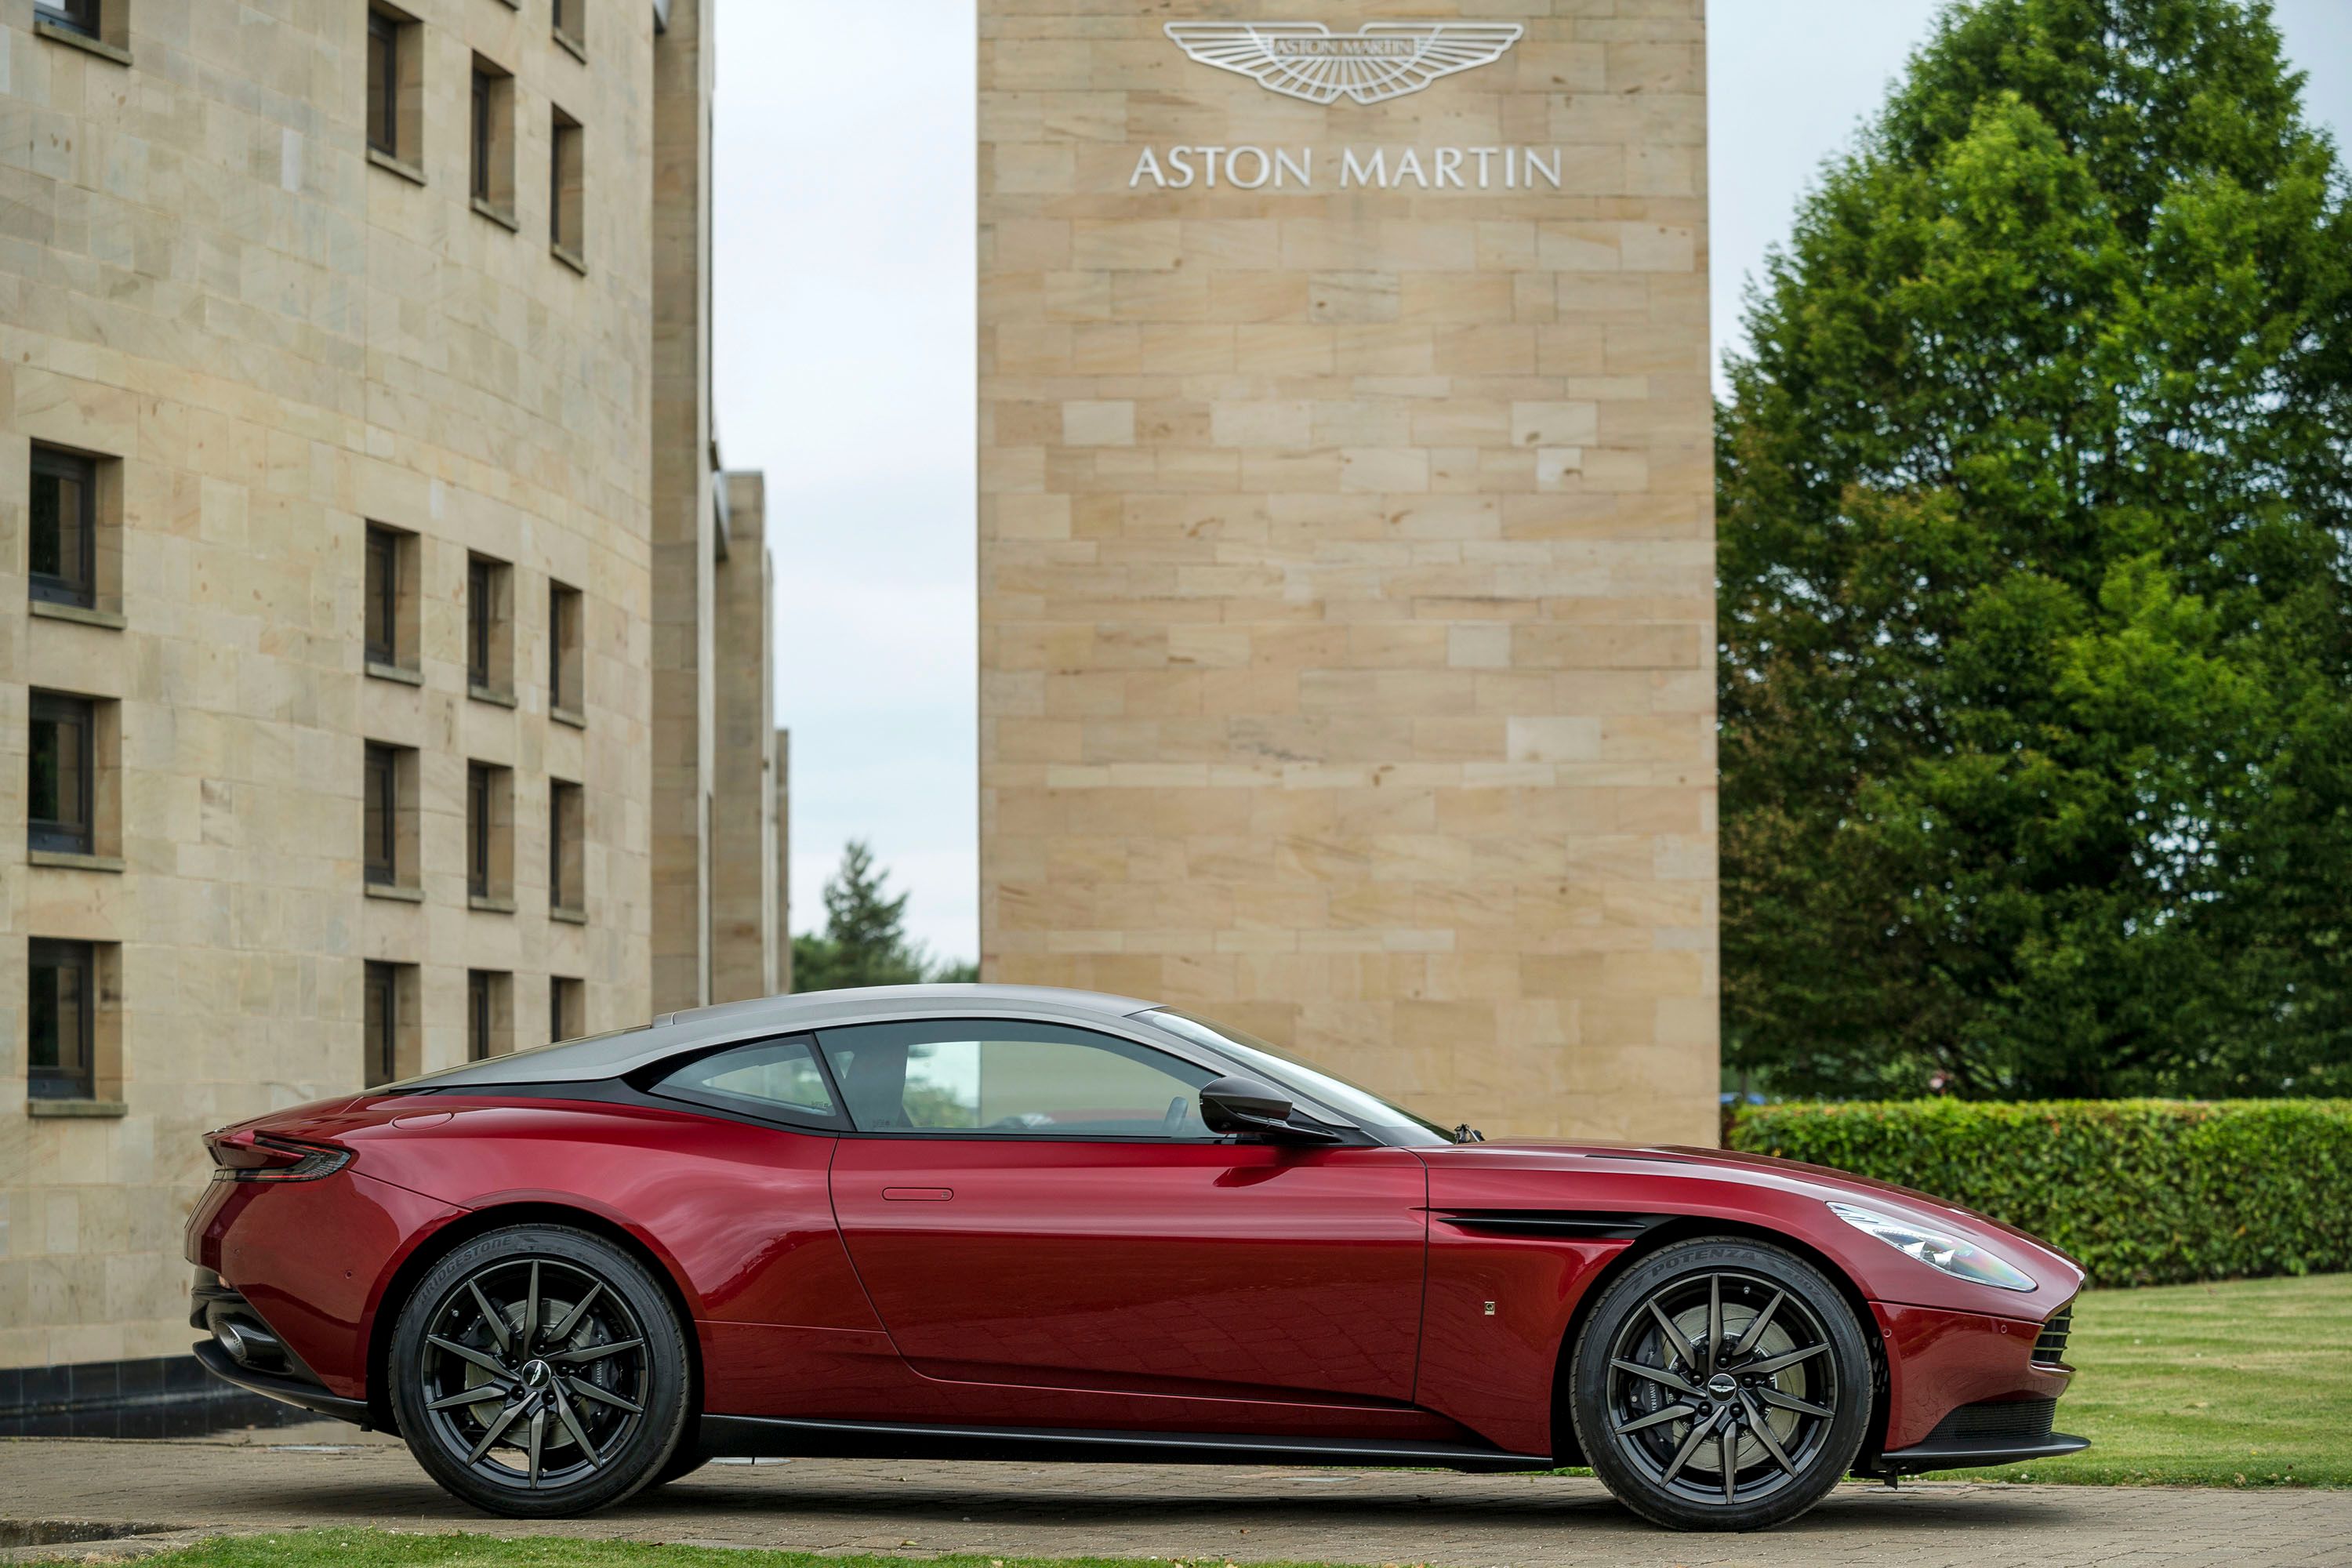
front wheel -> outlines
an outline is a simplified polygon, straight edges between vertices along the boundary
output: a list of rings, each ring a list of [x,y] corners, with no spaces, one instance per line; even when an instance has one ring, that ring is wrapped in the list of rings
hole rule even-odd
[[[462,1245],[430,1268],[408,1298],[394,1329],[386,1372],[401,1429],[419,1463],[451,1494],[483,1511],[520,1518],[579,1515],[620,1500],[654,1479],[672,1458],[688,1421],[689,1364],[678,1316],[646,1268],[618,1247],[587,1232],[555,1225],[521,1225],[493,1231]]]
[[[1675,1243],[1638,1262],[1610,1287],[1580,1331],[1571,1366],[1571,1414],[1582,1452],[1613,1496],[1643,1518],[1675,1529],[1727,1531],[1764,1528],[1791,1521],[1819,1501],[1849,1469],[1864,1440],[1872,1405],[1870,1362],[1862,1330],[1839,1290],[1813,1265],[1778,1247],[1716,1238]]]

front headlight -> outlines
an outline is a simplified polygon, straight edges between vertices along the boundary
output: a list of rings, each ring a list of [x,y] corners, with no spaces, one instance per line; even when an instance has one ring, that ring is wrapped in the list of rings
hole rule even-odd
[[[2015,1267],[1979,1244],[1916,1224],[1853,1205],[1831,1201],[1828,1205],[1842,1220],[1912,1257],[1958,1279],[2009,1290],[2030,1291],[2037,1288],[2034,1281]]]

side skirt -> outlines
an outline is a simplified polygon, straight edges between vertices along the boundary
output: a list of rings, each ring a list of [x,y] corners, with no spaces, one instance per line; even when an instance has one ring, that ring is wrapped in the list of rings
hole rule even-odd
[[[1543,1470],[1554,1468],[1552,1458],[1466,1446],[1381,1439],[1300,1438],[1244,1435],[1016,1427],[716,1415],[701,1416],[700,1446],[713,1456],[1037,1460],[1073,1462],[1234,1464],[1448,1468],[1472,1471]]]

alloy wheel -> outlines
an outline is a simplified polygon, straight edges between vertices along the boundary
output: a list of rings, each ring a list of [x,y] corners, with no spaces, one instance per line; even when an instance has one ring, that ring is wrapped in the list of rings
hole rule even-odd
[[[1610,1351],[1606,1399],[1610,1438],[1628,1463],[1654,1484],[1694,1504],[1726,1506],[1759,1501],[1795,1483],[1820,1453],[1841,1408],[1836,1360],[1827,1326],[1800,1294],[1757,1274],[1726,1270],[1681,1276],[1654,1291],[1623,1322]]]
[[[415,1373],[421,1405],[439,1445],[483,1480],[528,1491],[566,1487],[593,1476],[625,1447],[644,1417],[650,1373],[646,1333],[618,1290],[578,1263],[551,1256],[499,1259],[468,1273],[436,1302],[427,1321]]]

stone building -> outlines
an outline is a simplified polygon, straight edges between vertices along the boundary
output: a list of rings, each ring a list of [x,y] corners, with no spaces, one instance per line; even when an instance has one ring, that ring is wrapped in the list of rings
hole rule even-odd
[[[709,405],[709,0],[318,0],[261,7],[192,0],[0,0],[0,1368],[76,1366],[78,1389],[188,1348],[181,1223],[206,1171],[198,1134],[265,1109],[778,984],[786,952],[780,859],[783,751],[771,715],[768,550],[760,477],[720,472]]]
[[[989,979],[1091,986],[1199,1005],[1443,1116],[1500,1131],[1712,1141],[1717,1068],[1712,518],[1702,0],[1327,0],[1290,6],[980,0],[982,949]]]

